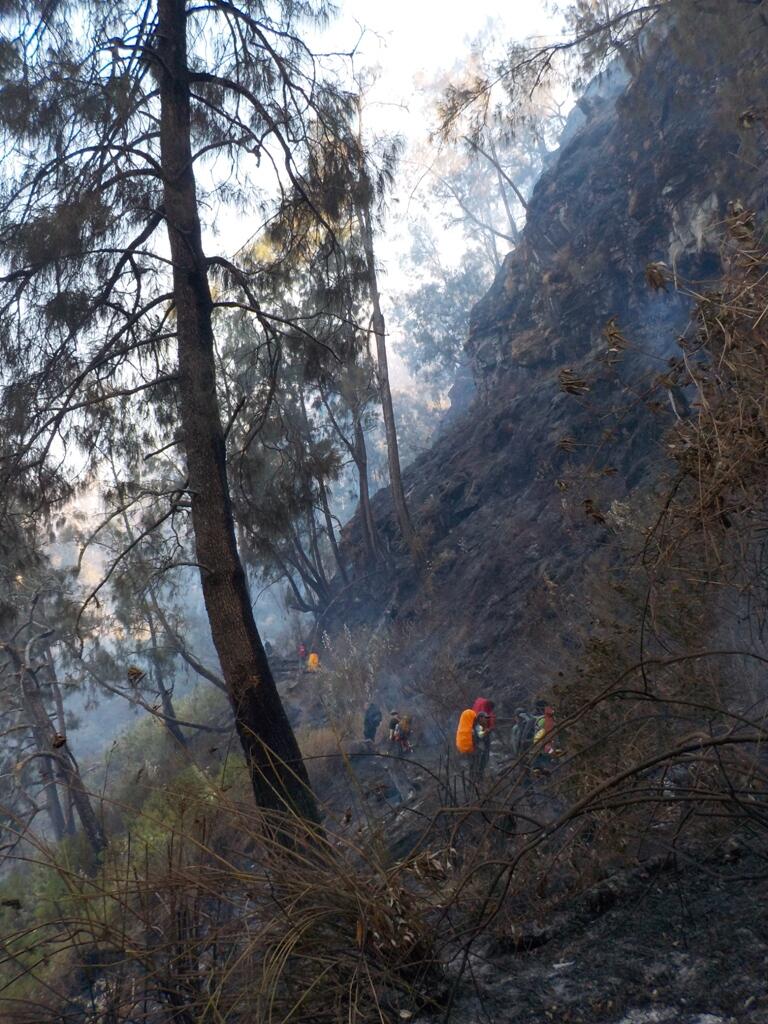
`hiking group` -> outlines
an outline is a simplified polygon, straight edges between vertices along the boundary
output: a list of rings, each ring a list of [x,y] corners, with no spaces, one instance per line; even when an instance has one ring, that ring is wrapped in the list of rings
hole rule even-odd
[[[297,647],[297,652],[300,666],[303,666],[304,673],[314,673],[320,671],[320,659],[318,653],[314,650],[308,651],[305,642],[300,642]]]
[[[492,738],[497,728],[497,719],[494,701],[480,696],[460,716],[455,738],[465,789],[478,784],[485,774],[490,759]],[[531,766],[534,771],[544,770],[549,764],[556,753],[554,739],[554,709],[542,699],[536,703],[534,713],[517,707],[508,741],[504,745],[518,758],[530,749],[536,753]],[[403,757],[413,752],[411,717],[394,710],[390,712],[387,726],[387,743],[390,756]],[[383,713],[375,700],[368,700],[365,705],[363,721],[363,740],[370,748],[375,746],[377,733],[383,720]]]
[[[411,737],[411,721],[409,716],[402,715],[397,711],[391,711],[388,726],[388,738],[389,754],[397,756],[403,756],[412,752],[413,748],[410,741]],[[366,702],[363,726],[364,740],[372,746],[375,742],[376,734],[383,717],[380,707],[373,701]]]
[[[473,705],[461,713],[456,733],[455,744],[459,756],[461,775],[465,791],[478,784],[483,777],[489,762],[492,736],[497,724],[494,701],[481,697],[476,699]],[[554,729],[554,709],[541,699],[536,704],[535,714],[523,708],[516,709],[514,721],[510,736],[510,747],[514,756],[519,757],[529,749],[539,747],[532,766],[535,770],[544,768],[555,753],[553,738],[547,739]]]

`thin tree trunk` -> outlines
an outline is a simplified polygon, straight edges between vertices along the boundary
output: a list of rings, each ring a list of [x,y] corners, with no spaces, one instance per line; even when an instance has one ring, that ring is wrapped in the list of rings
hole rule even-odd
[[[149,602],[145,597],[141,598],[142,609],[150,632],[150,640],[153,657],[153,674],[157,684],[164,716],[163,722],[170,735],[182,748],[186,748],[186,740],[176,719],[176,715],[171,696],[165,685],[162,670],[160,666],[156,631],[153,613],[150,602],[154,605],[158,605],[152,586],[148,584]],[[133,529],[127,513],[123,508],[122,517],[128,540],[132,545],[135,540]],[[116,485],[118,480],[114,462],[111,462]]]
[[[336,537],[326,489],[324,482],[321,478],[319,482],[321,503],[323,510],[328,538],[332,549],[338,570],[344,584],[348,583],[349,579],[342,560]]]
[[[417,554],[414,530],[411,522],[403,489],[396,426],[389,379],[385,321],[381,307],[373,248],[373,232],[369,210],[359,206],[357,214],[364,245],[369,292],[373,309],[372,326],[376,341],[377,361],[377,373],[385,430],[390,481],[395,512],[402,537],[413,559],[417,561]]]
[[[52,652],[49,643],[45,641],[46,666],[49,676],[49,681],[57,710],[59,741],[64,741],[57,749],[53,756],[58,768],[58,773],[67,791],[70,802],[78,816],[84,834],[94,853],[99,854],[106,848],[106,839],[101,824],[92,804],[90,795],[83,782],[78,763],[66,743],[66,725],[63,700],[61,693]],[[28,670],[27,675],[32,677],[33,683],[39,692],[39,682],[35,672]],[[50,742],[50,724],[46,715],[46,723],[48,727],[48,742]],[[41,706],[44,712],[44,705],[41,697]]]
[[[315,515],[315,511],[314,506],[307,511],[307,519],[310,547],[313,557],[317,576],[326,590],[329,591],[329,585],[327,576],[323,565],[322,556],[319,545],[319,540]]]
[[[48,717],[40,691],[39,683],[35,672],[11,645],[5,647],[20,678],[20,687],[32,724],[41,765],[40,771],[46,790],[48,812],[57,838],[61,839],[66,832],[66,824],[54,775],[59,777],[71,797],[86,838],[95,854],[102,852],[106,845],[105,837],[84,785],[74,758],[66,748],[66,735],[62,732],[57,741],[57,749],[53,748],[54,730]],[[52,684],[58,686],[53,662],[49,651],[46,666],[51,674]]]
[[[294,557],[288,553],[284,553],[285,560],[294,567],[308,591],[312,591],[316,596],[318,609],[327,605],[330,596],[319,580],[313,569],[312,564],[304,552],[299,539],[294,531],[292,535],[292,545],[295,553]]]
[[[63,698],[57,676],[50,643],[46,641],[44,645],[45,656],[51,690],[56,710],[57,731],[61,736],[66,736],[66,717]],[[66,834],[72,836],[76,832],[74,816],[74,803],[71,789],[67,788],[67,795],[65,817],[65,828]]]
[[[338,569],[344,583],[348,583],[348,578],[342,562],[337,543],[325,485],[323,478],[320,474],[317,478],[319,491],[326,527],[327,534]],[[300,408],[306,435],[311,440],[313,436],[312,428],[307,414],[303,386],[299,391]],[[314,510],[312,514],[314,520]]]
[[[69,751],[60,752],[57,758],[65,781],[85,836],[94,853],[98,854],[102,852],[106,845],[106,840],[101,824],[92,804],[90,796],[83,783],[78,767]]]
[[[165,684],[162,670],[160,666],[156,632],[153,615],[147,603],[144,600],[143,604],[150,634],[150,643],[153,655],[153,675],[158,688],[164,715],[163,723],[174,741],[184,750],[187,746],[187,742],[178,723],[176,714],[171,694]]]
[[[200,676],[210,682],[223,692],[228,693],[225,682],[215,673],[197,659],[187,648],[181,639],[171,626],[153,591],[149,590],[153,608],[168,638],[172,643],[177,654]]]
[[[51,744],[53,730],[38,690],[37,680],[27,667],[16,649],[8,643],[5,648],[18,675],[23,709],[30,726],[39,762],[39,772],[45,798],[48,817],[56,839],[60,841],[67,833],[67,826],[58,789],[55,769],[56,763]]]
[[[380,553],[376,528],[371,509],[369,491],[367,453],[360,411],[355,408],[351,408],[354,426],[354,441],[350,442],[334,415],[331,407],[321,390],[322,400],[332,424],[338,436],[349,452],[356,466],[358,473],[362,529],[368,562],[374,563],[378,560]]]
[[[359,418],[355,417],[355,461],[358,472],[360,499],[360,504],[362,515],[364,539],[369,560],[373,562],[378,561],[381,553],[376,526],[371,507],[368,476],[367,453],[364,434]]]
[[[186,60],[186,0],[158,0],[157,49],[156,71],[159,79],[161,163],[164,177],[164,208],[172,261],[179,369],[179,403],[191,501],[191,514],[203,593],[212,635],[234,711],[237,731],[248,763],[256,803],[267,810],[288,810],[315,823],[319,816],[301,754],[279,697],[255,623],[243,567],[238,555],[227,475],[225,440],[217,396],[211,297],[202,242],[191,147],[189,71]]]
[[[277,560],[283,574],[293,592],[296,602],[296,606],[297,610],[308,613],[319,614],[319,609],[309,605],[299,590],[297,585],[286,562],[278,557]]]
[[[54,768],[54,759],[44,754],[40,759],[39,771],[46,800],[46,809],[55,837],[59,842],[67,833],[67,825],[61,804]],[[41,752],[46,748],[36,728],[35,730],[36,738],[35,742]]]
[[[516,247],[520,243],[520,235],[516,224],[514,218],[505,187],[505,182],[500,163],[493,141],[491,139],[490,144],[491,153],[493,157],[493,163],[499,188],[506,214],[510,233],[514,240]],[[527,206],[518,190],[516,193],[527,211]]]

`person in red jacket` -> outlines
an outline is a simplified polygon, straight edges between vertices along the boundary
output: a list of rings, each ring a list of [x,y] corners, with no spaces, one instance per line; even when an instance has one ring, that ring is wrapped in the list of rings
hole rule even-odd
[[[489,732],[495,728],[496,723],[495,708],[494,701],[479,696],[475,701],[473,705],[473,710],[477,713],[484,712],[488,719],[487,727]]]

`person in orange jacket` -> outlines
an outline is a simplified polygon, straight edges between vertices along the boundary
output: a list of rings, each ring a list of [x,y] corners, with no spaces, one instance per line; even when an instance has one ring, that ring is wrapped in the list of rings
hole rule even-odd
[[[455,741],[460,761],[463,787],[466,798],[469,787],[475,784],[481,777],[487,762],[486,750],[489,742],[488,715],[486,711],[477,712],[472,708],[468,708],[460,716]]]

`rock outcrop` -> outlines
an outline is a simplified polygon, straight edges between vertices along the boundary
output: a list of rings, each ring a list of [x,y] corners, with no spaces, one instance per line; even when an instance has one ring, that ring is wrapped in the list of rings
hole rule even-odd
[[[585,570],[597,571],[639,492],[659,476],[659,443],[677,407],[662,377],[689,317],[692,300],[674,288],[677,281],[695,282],[700,290],[718,279],[723,218],[734,199],[763,211],[766,204],[766,139],[760,123],[740,133],[739,108],[707,60],[684,61],[673,46],[664,44],[621,89],[587,106],[585,119],[570,135],[534,189],[522,244],[508,256],[491,289],[473,311],[467,348],[478,389],[474,402],[404,474],[408,499],[428,560],[418,573],[401,561],[395,574],[377,573],[335,606],[328,624],[408,623],[404,675],[426,673],[440,649],[461,672],[473,672],[509,705],[547,687],[560,657],[574,644],[575,624],[587,615],[583,589]],[[375,498],[375,517],[394,551],[398,540],[386,491]],[[353,552],[359,540],[354,520],[347,531],[347,550]]]

